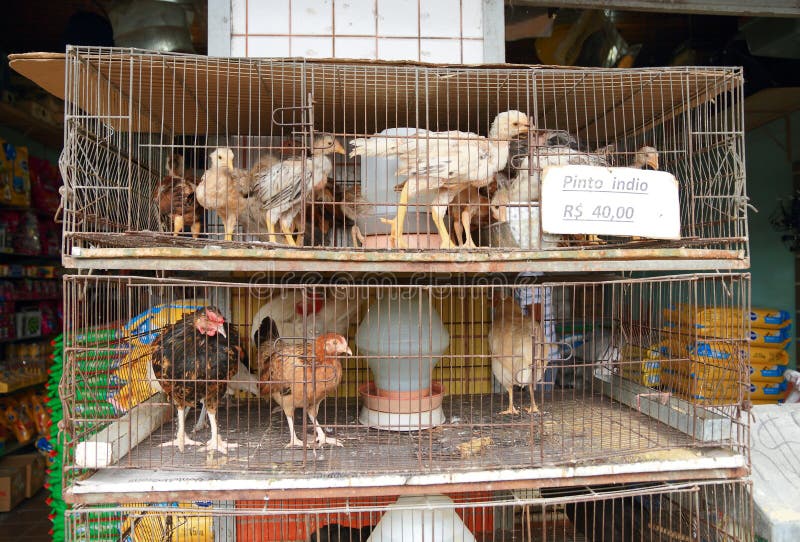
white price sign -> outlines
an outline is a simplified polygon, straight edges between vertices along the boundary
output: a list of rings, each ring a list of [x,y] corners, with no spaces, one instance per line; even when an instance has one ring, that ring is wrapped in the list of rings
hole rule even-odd
[[[657,239],[680,239],[680,216],[678,182],[669,172],[644,170],[624,167],[614,168],[579,165],[547,166],[542,177],[541,202],[542,224],[544,232],[555,234],[586,234],[647,237]]]

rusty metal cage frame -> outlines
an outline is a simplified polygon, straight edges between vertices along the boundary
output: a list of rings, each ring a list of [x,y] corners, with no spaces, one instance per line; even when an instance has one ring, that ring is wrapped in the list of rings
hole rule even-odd
[[[749,419],[744,411],[750,372],[744,360],[748,348],[750,287],[748,274],[720,273],[637,279],[618,278],[537,282],[535,278],[483,277],[474,283],[455,284],[417,283],[383,277],[358,283],[276,282],[270,277],[241,282],[114,276],[65,276],[65,367],[60,393],[64,407],[65,490],[69,499],[108,502],[108,482],[162,485],[143,500],[158,499],[159,491],[195,491],[179,480],[181,471],[192,470],[201,485],[218,476],[227,477],[230,487],[258,491],[296,491],[302,497],[350,484],[369,494],[382,484],[438,487],[445,482],[467,486],[481,481],[512,487],[583,476],[601,479],[618,476],[621,461],[631,480],[653,480],[692,472],[698,477],[739,476],[749,467]],[[304,307],[285,340],[307,341],[331,327],[352,338],[357,323],[382,302],[393,311],[401,297],[414,293],[430,302],[427,311],[440,313],[453,342],[433,376],[444,382],[444,423],[436,430],[401,433],[367,428],[357,422],[359,402],[370,379],[363,352],[344,364],[342,382],[323,404],[319,421],[345,440],[345,448],[284,450],[285,419],[272,413],[269,398],[243,400],[230,404],[221,417],[225,431],[235,428],[240,446],[223,458],[189,450],[182,454],[157,447],[170,433],[168,402],[149,387],[145,369],[150,351],[145,345],[167,322],[154,319],[136,320],[150,308],[174,305],[180,299],[222,306],[253,357],[256,307],[276,298],[294,313]],[[511,293],[519,306],[551,305],[543,317],[542,343],[510,331],[511,340],[531,341],[534,350],[551,348],[541,361],[561,373],[545,373],[532,395],[545,415],[498,415],[508,401],[492,389],[492,353],[486,338],[493,326],[489,301]],[[654,361],[674,369],[670,388],[645,380]],[[711,308],[705,324],[718,326],[712,337],[694,327],[702,308]],[[306,303],[321,300],[332,311],[308,314]],[[703,344],[717,354],[694,355],[688,350]],[[421,353],[393,357],[419,363]],[[302,435],[310,428],[303,410]],[[528,393],[514,399],[528,405]],[[95,460],[102,453],[110,453],[108,461]],[[131,394],[139,398],[119,407]],[[86,399],[99,390],[101,399]],[[92,344],[81,342],[95,333]],[[114,322],[105,332],[96,328]],[[501,352],[498,363],[511,356]],[[602,355],[612,347],[614,356]],[[398,457],[404,449],[409,460]]]
[[[704,269],[746,267],[749,261],[744,156],[742,74],[739,68],[572,69],[537,66],[494,66],[474,67],[292,59],[226,59],[112,48],[70,47],[66,64],[65,148],[60,162],[67,189],[64,201],[64,262],[75,267],[159,269],[228,270],[233,259],[238,270],[260,271],[267,259],[276,271],[313,269],[322,261],[356,270],[411,270],[420,260],[443,272],[456,260],[464,273],[496,269],[492,260],[500,252],[506,255],[505,271],[523,271],[534,259],[542,270]],[[541,129],[574,135],[579,148],[605,148],[611,165],[629,165],[636,149],[645,144],[659,146],[662,168],[675,174],[681,183],[682,240],[675,242],[607,238],[604,247],[561,236],[560,246],[543,250],[541,234],[531,242],[540,248],[486,247],[458,252],[421,249],[404,251],[356,248],[318,233],[327,219],[343,237],[349,237],[349,214],[395,202],[344,200],[358,168],[354,160],[334,161],[337,180],[329,196],[304,207],[295,232],[304,235],[307,251],[268,243],[263,229],[234,234],[235,241],[223,241],[205,211],[208,239],[168,235],[152,202],[166,154],[181,149],[191,153],[199,175],[206,166],[205,157],[215,146],[232,148],[241,167],[257,163],[259,153],[270,151],[285,157],[280,137],[301,138],[292,144],[302,157],[308,157],[311,137],[324,131],[346,138],[368,136],[379,130],[405,125],[429,129],[486,132],[496,112],[513,108],[527,111]],[[529,175],[542,145],[535,143],[511,156],[511,168],[519,170],[522,157],[529,157]],[[501,234],[486,233],[488,245]],[[470,208],[488,211],[488,202]]]
[[[67,511],[64,519],[67,542],[75,542],[104,529],[112,535],[123,533],[137,540],[136,533],[150,541],[167,534],[176,542],[188,541],[191,533],[213,533],[214,539],[246,541],[255,540],[274,541],[321,540],[330,529],[341,537],[347,536],[348,530],[370,526],[373,532],[382,529],[407,534],[451,532],[454,542],[462,541],[455,524],[461,523],[481,540],[531,542],[590,540],[597,542],[616,542],[620,540],[701,540],[711,542],[750,542],[754,541],[751,484],[747,481],[710,480],[554,489],[483,492],[453,495],[446,499],[395,502],[396,497],[389,495],[374,498],[304,499],[273,499],[257,501],[187,502],[156,505],[135,504],[97,507],[79,506]],[[403,515],[395,518],[386,515],[391,509]],[[406,522],[399,529],[395,521]]]

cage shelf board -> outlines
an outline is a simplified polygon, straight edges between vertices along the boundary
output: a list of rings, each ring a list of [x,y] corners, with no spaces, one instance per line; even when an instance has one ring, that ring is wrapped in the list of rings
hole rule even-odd
[[[345,446],[316,449],[284,449],[289,434],[281,413],[270,413],[270,406],[262,404],[260,409],[234,405],[219,416],[225,421],[224,438],[240,445],[225,456],[211,456],[191,446],[182,453],[175,448],[158,446],[174,437],[174,422],[164,424],[111,468],[102,469],[86,479],[78,480],[68,491],[71,499],[82,502],[108,502],[119,492],[139,494],[146,500],[205,491],[231,492],[300,491],[310,496],[326,489],[380,493],[385,486],[409,488],[423,492],[449,484],[491,484],[498,487],[524,482],[546,486],[562,484],[571,479],[609,480],[616,477],[642,481],[655,476],[677,478],[683,476],[716,477],[738,473],[746,465],[743,455],[711,445],[707,448],[692,448],[695,439],[663,424],[654,424],[647,415],[598,395],[582,401],[545,398],[542,416],[524,415],[523,423],[486,426],[497,407],[491,395],[446,397],[443,405],[446,417],[453,411],[464,412],[454,404],[470,400],[477,404],[470,419],[461,419],[454,425],[416,433],[396,433],[365,428],[354,417],[354,400],[327,401],[319,420],[334,419],[344,422],[334,427],[336,436]],[[491,443],[473,457],[461,457],[457,445],[476,436],[492,438]],[[572,434],[560,434],[557,429],[564,424],[573,426]],[[248,433],[246,438],[237,437],[237,430]]]
[[[406,271],[453,272],[456,265],[458,271],[468,273],[505,272],[524,272],[533,269],[548,272],[688,270],[745,269],[749,267],[749,258],[741,251],[690,249],[685,248],[633,249],[610,248],[601,250],[525,251],[508,252],[501,261],[495,253],[478,251],[470,252],[360,251],[343,249],[329,250],[277,248],[264,249],[246,248],[226,249],[213,245],[203,248],[167,247],[123,248],[85,248],[73,247],[71,255],[64,255],[64,265],[69,268],[96,269],[168,269],[192,271],[274,271],[278,272],[299,271],[319,272],[322,264],[336,265],[336,271]]]

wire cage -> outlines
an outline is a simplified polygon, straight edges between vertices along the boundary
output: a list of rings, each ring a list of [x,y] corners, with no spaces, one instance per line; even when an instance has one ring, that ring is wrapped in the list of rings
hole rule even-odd
[[[729,469],[732,474],[746,468],[748,417],[742,410],[748,392],[749,274],[698,274],[639,279],[603,279],[536,282],[536,277],[485,277],[472,284],[436,284],[363,277],[363,283],[277,283],[270,281],[224,282],[138,277],[70,276],[65,279],[65,369],[60,392],[64,404],[65,484],[81,492],[99,468],[106,475],[124,477],[130,489],[149,475],[178,477],[151,490],[186,489],[181,471],[240,477],[285,490],[355,483],[365,486],[436,483],[460,481],[501,483],[545,476],[538,468],[548,466],[547,477],[575,477],[572,465],[585,465],[594,476],[611,475],[617,462],[633,472],[656,460],[663,470]],[[181,438],[181,415],[204,404],[209,410],[188,418]]]
[[[158,53],[127,49],[72,47],[67,52],[65,149],[60,162],[67,189],[64,200],[64,254],[85,266],[90,258],[103,258],[107,268],[136,248],[140,267],[150,258],[179,258],[186,269],[197,249],[230,249],[220,257],[298,258],[294,246],[315,249],[314,258],[363,261],[357,254],[370,253],[369,261],[404,260],[426,252],[442,261],[486,262],[498,252],[513,260],[560,259],[562,267],[576,260],[692,260],[708,268],[744,264],[747,258],[746,192],[744,171],[742,74],[739,68],[576,69],[535,66],[474,67],[292,59],[234,59]],[[640,238],[639,223],[604,236],[545,233],[542,227],[540,185],[545,169],[568,164],[664,170],[676,177],[679,188],[680,239],[660,240]],[[608,209],[621,222],[642,211],[633,198],[629,207]]]
[[[429,495],[318,499],[275,499],[256,501],[217,501],[128,505],[105,507],[77,507],[66,513],[66,541],[107,540],[198,542],[212,541],[239,542],[347,541],[356,542],[451,540],[455,542],[547,541],[592,542],[646,541],[749,542],[753,540],[753,507],[748,483],[743,481],[709,481],[614,486]]]

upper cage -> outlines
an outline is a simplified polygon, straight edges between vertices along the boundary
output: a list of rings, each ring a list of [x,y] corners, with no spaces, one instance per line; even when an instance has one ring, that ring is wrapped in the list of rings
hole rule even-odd
[[[462,272],[526,270],[534,262],[539,270],[734,268],[748,265],[743,125],[743,80],[740,68],[573,69],[536,66],[439,66],[422,64],[288,59],[234,59],[158,53],[126,49],[71,47],[66,62],[65,148],[60,162],[65,181],[64,212],[65,264],[77,267],[124,268],[227,269],[235,258],[239,269],[261,270],[267,260],[276,271],[318,267],[321,260],[352,270],[403,270],[422,260],[434,271],[451,271],[455,261]],[[541,180],[565,174],[564,165],[592,167],[587,176],[606,174],[651,185],[647,197],[625,190],[585,209],[581,225],[568,231],[547,221],[558,205]],[[674,218],[671,235],[649,230],[659,212]],[[654,185],[677,188],[671,203],[652,192]]]

